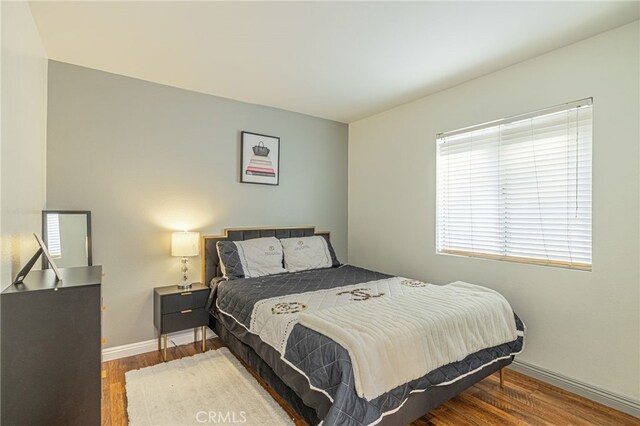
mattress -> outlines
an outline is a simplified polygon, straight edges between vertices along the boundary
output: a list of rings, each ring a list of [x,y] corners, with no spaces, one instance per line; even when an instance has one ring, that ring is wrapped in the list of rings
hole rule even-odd
[[[388,275],[348,265],[339,267],[237,280],[218,283],[212,292],[215,300],[210,309],[236,338],[256,351],[287,386],[294,390],[307,406],[313,408],[324,425],[351,425],[355,426],[375,424],[400,409],[410,396],[433,387],[451,384],[475,373],[486,366],[510,358],[521,351],[524,345],[523,335],[511,342],[478,351],[461,360],[436,369],[417,379],[401,385],[371,400],[360,398],[356,391],[351,360],[347,350],[328,337],[296,323],[289,332],[283,354],[279,352],[251,332],[252,314],[257,303],[275,297],[328,289],[381,280],[392,277]],[[523,334],[525,325],[514,313],[516,328]]]

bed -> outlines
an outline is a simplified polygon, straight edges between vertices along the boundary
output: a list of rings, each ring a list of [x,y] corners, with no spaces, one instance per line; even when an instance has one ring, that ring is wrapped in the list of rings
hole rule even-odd
[[[477,351],[458,361],[448,364],[372,398],[364,398],[354,382],[356,365],[345,348],[322,333],[298,323],[289,327],[282,347],[254,328],[259,307],[266,301],[328,291],[338,288],[351,288],[371,283],[382,283],[395,280],[392,276],[348,265],[291,273],[239,279],[229,282],[223,281],[216,245],[217,241],[241,241],[266,237],[287,238],[319,235],[329,239],[329,232],[316,232],[313,226],[304,227],[227,229],[223,236],[204,236],[202,242],[202,277],[212,288],[209,302],[210,326],[229,348],[258,374],[309,424],[340,425],[396,425],[410,423],[477,382],[507,366],[524,347],[524,325],[516,315],[510,311],[517,329],[517,339]]]

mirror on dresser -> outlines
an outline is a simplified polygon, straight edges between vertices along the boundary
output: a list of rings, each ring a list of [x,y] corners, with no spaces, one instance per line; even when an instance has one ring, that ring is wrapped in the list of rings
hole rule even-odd
[[[42,213],[42,229],[43,239],[57,267],[62,268],[71,267],[92,266],[91,231],[91,211],[69,210],[44,210]],[[43,268],[49,268],[48,262],[43,258]]]

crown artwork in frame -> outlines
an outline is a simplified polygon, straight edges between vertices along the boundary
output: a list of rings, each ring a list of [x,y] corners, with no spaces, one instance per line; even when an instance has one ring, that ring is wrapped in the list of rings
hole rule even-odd
[[[242,131],[241,136],[241,182],[271,185],[279,185],[280,138],[277,137]]]

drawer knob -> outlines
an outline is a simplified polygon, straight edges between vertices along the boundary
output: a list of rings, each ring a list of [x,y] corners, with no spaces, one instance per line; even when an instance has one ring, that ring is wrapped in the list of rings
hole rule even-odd
[[[187,313],[191,313],[193,311],[190,309],[186,310],[182,310],[181,313],[183,314]]]
[[[179,294],[181,294],[181,296],[191,295],[193,293],[191,292],[184,292]]]

